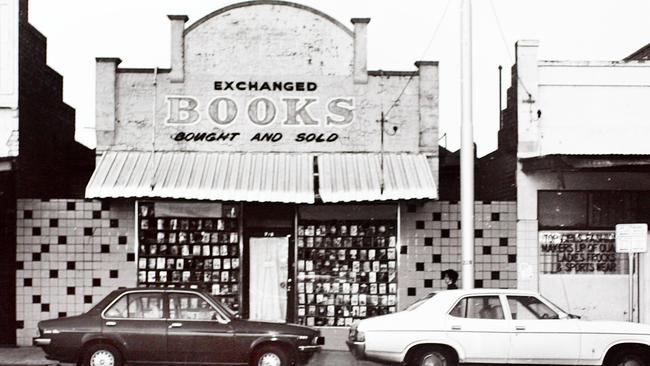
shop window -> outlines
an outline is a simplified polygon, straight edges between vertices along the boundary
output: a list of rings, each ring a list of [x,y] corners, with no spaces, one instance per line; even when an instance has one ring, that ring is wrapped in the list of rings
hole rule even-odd
[[[583,228],[587,227],[587,192],[565,191],[540,191],[538,194],[538,219],[540,228]]]
[[[144,202],[139,204],[138,214],[139,222],[138,230],[139,236],[138,259],[138,283],[143,286],[156,287],[196,288],[205,290],[218,298],[235,311],[239,309],[240,275],[240,243],[238,205],[211,203],[162,203]]]
[[[395,312],[397,296],[396,239],[396,220],[361,220],[357,219],[336,221],[300,220],[298,227],[297,250],[297,289],[298,303],[297,307],[298,323],[310,326],[350,326],[354,320]]]

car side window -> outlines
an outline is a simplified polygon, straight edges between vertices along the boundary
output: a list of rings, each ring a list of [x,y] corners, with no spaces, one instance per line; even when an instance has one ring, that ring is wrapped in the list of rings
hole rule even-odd
[[[480,319],[504,319],[504,316],[500,300],[498,296],[471,296],[461,299],[448,314],[454,317]]]
[[[125,295],[124,295],[105,312],[105,317],[110,318],[148,319],[163,319],[163,306],[162,295],[159,293],[130,293]]]
[[[512,319],[526,320],[535,319],[559,319],[559,315],[553,310],[534,296],[507,296]]]
[[[189,320],[223,320],[223,318],[214,307],[203,298],[195,294],[185,293],[171,293],[169,296],[170,319]]]

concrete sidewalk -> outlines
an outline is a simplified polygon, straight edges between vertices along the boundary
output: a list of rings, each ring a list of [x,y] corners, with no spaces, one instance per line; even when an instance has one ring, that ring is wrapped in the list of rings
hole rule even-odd
[[[52,366],[57,365],[57,362],[45,359],[43,351],[37,347],[0,347],[0,366]],[[339,351],[321,351],[315,355],[307,366],[320,366],[331,365],[342,366],[346,365],[355,366],[375,366],[379,364],[367,361],[357,361],[349,352]]]

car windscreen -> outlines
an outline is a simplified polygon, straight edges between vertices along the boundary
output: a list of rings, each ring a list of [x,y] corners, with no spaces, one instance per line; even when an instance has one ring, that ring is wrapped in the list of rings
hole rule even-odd
[[[419,299],[405,309],[407,311],[411,311],[417,308],[430,299],[434,296],[436,295],[435,291],[434,293],[430,293]]]

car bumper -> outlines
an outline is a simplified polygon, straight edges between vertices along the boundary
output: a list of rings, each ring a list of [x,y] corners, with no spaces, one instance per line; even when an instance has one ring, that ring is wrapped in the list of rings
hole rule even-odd
[[[347,347],[356,359],[362,360],[366,358],[365,351],[365,343],[363,342],[355,342],[348,340],[346,342]]]

